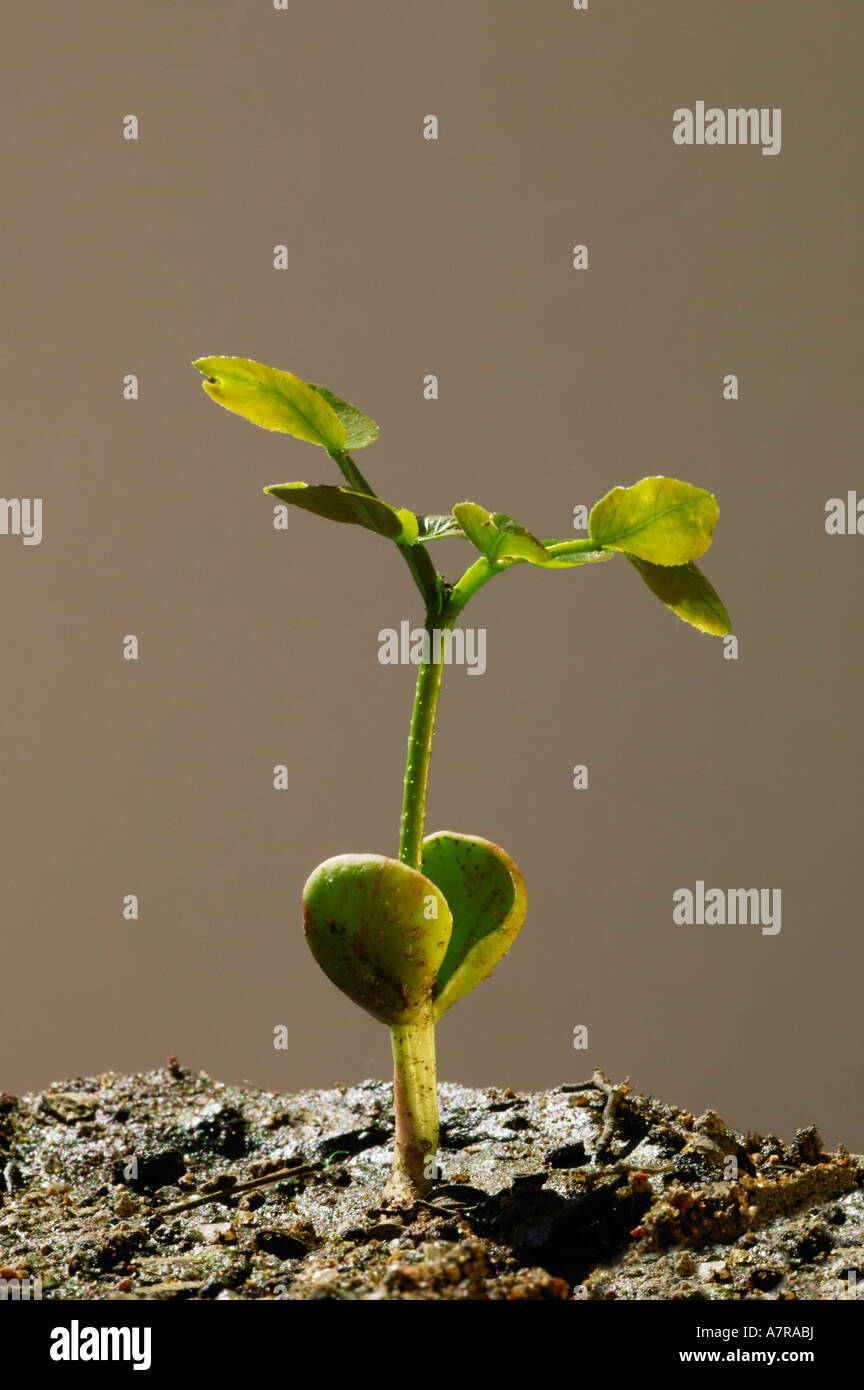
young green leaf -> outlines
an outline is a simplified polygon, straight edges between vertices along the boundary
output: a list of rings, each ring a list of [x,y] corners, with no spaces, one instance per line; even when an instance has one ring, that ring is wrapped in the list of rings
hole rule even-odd
[[[329,452],[341,450],[346,447],[346,429],[332,405],[315,389],[295,375],[244,358],[215,356],[199,359],[192,364],[205,375],[204,389],[218,404],[263,428],[282,432],[323,447]]]
[[[709,548],[719,509],[715,498],[711,493],[674,479],[659,476],[646,478],[629,488],[616,487],[595,505],[589,516],[589,538],[610,549],[618,550],[659,565],[682,565],[699,557]]]
[[[543,544],[525,528],[504,514],[491,514],[477,504],[465,503],[454,506],[453,513],[466,536],[491,563],[506,560],[521,560],[544,566],[549,564],[550,558]]]
[[[521,559],[529,563],[545,567],[550,565],[550,558],[542,542],[523,526],[510,517],[503,514],[491,514],[491,521],[498,531],[499,537],[495,545],[494,559]]]
[[[379,499],[337,485],[310,485],[303,482],[267,486],[263,492],[277,497],[288,504],[299,507],[331,521],[358,525],[402,544],[411,544],[417,539],[418,525],[416,516],[407,509],[398,509]]]
[[[451,537],[466,539],[465,532],[453,514],[437,515],[418,516],[417,520],[419,524],[418,539],[419,543],[440,538]]]
[[[575,552],[564,549],[570,542],[542,541],[510,517],[500,513],[490,514],[483,508],[471,502],[454,506],[454,514],[464,534],[490,562],[524,562],[550,569],[566,569],[600,560],[611,558],[611,554],[599,548]],[[561,546],[561,554],[553,553]]]
[[[725,635],[731,632],[731,623],[725,607],[710,582],[692,561],[680,566],[656,565],[629,554],[625,556],[633,564],[648,587],[662,602],[679,616],[702,632],[714,635]]]
[[[345,442],[343,447],[349,450],[356,450],[367,446],[378,438],[379,428],[377,424],[357,408],[346,402],[325,386],[315,383],[307,384],[323,398],[331,407],[342,423],[345,431]]]
[[[467,539],[486,557],[490,558],[497,536],[497,530],[492,522],[490,513],[476,504],[468,502],[453,506],[453,514]]]
[[[487,840],[446,832],[439,832],[426,838],[423,844],[423,873],[442,890],[452,916],[452,928],[446,954],[438,971],[434,989],[434,1016],[436,1021],[487,976],[511,946],[524,921],[527,909],[527,896],[524,881],[518,867],[504,851]]]
[[[304,931],[313,956],[328,978],[342,991],[379,1021],[389,1025],[410,1023],[429,1002],[435,980],[446,952],[452,924],[450,909],[440,890],[427,877],[397,860],[370,854],[349,854],[332,858],[319,865],[306,882],[303,895]]]

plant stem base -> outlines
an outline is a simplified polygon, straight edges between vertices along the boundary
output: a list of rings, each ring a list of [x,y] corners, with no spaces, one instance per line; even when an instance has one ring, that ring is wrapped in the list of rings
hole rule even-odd
[[[435,1052],[435,1028],[430,1007],[419,1017],[406,1024],[394,1025],[390,1029],[394,1060],[395,1142],[393,1166],[383,1196],[393,1202],[409,1204],[429,1191],[435,1179],[439,1128]]]

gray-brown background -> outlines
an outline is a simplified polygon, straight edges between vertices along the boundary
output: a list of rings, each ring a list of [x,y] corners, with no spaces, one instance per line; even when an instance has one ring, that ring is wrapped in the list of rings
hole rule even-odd
[[[568,574],[521,568],[482,591],[466,620],[488,628],[487,674],[446,673],[428,824],[486,835],[512,852],[529,882],[530,917],[510,957],[439,1030],[440,1075],[463,1082],[538,1087],[582,1079],[597,1064],[681,1105],[718,1108],[731,1124],[784,1132],[816,1119],[829,1139],[862,1147],[858,793],[862,752],[860,586],[864,539],[824,535],[824,501],[862,483],[853,420],[860,372],[859,6],[777,0],[606,2],[576,14],[567,0],[322,0],[281,12],[254,0],[48,0],[7,14],[6,213],[11,230],[4,495],[44,498],[42,546],[0,536],[3,607],[2,748],[3,1088],[19,1091],[70,1074],[151,1068],[171,1053],[217,1077],[290,1091],[389,1071],[387,1032],[340,996],[316,969],[299,930],[299,889],[319,860],[345,850],[394,853],[413,669],[378,665],[377,630],[420,615],[396,551],[373,536],[298,513],[277,533],[261,486],[285,480],[337,481],[324,451],[255,428],[210,403],[189,360],[205,353],[247,355],[325,382],[379,419],[382,438],[361,460],[384,497],[441,512],[466,496],[519,517],[540,535],[570,535],[572,507],[652,472],[677,475],[717,492],[722,515],[705,568],[727,602],[741,646],[738,663],[659,606],[624,561]],[[671,112],[697,102],[783,108],[783,153],[674,146]],[[695,884],[783,889],[783,931],[673,925],[672,892]],[[435,551],[451,574],[469,551],[453,541]],[[589,244],[590,271],[570,268],[574,243]],[[120,659],[124,634],[140,637],[138,664]],[[572,791],[570,769],[588,763],[590,790]],[[140,921],[122,920],[124,894],[140,895]],[[292,790],[272,790],[272,766],[285,762]],[[727,372],[740,375],[740,401],[721,399]],[[140,400],[122,400],[124,374],[140,376]],[[590,1052],[572,1050],[576,1023],[589,1025]],[[141,119],[137,144],[120,138],[127,113]],[[440,400],[422,399],[425,374],[440,376]],[[286,243],[291,268],[272,269],[272,246]],[[437,144],[420,136],[427,113],[441,121]],[[272,1029],[287,1024],[291,1049],[273,1051]]]

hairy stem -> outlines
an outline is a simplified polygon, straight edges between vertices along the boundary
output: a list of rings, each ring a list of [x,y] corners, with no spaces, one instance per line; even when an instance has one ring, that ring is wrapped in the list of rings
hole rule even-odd
[[[419,1017],[406,1024],[391,1026],[394,1072],[395,1141],[393,1166],[385,1191],[386,1198],[403,1203],[412,1202],[430,1189],[434,1178],[439,1126],[435,1050],[435,1029],[430,998]],[[446,647],[456,616],[448,611],[436,619],[428,610],[425,628],[429,659],[420,662],[408,742],[400,832],[399,859],[410,867],[421,871],[429,770]]]
[[[429,646],[429,661],[422,661],[418,673],[413,710],[409,733],[400,830],[399,859],[408,866],[419,870],[422,866],[422,845],[424,834],[429,771],[437,711],[443,675],[444,655],[456,615],[448,610],[437,618],[428,617],[425,628]]]

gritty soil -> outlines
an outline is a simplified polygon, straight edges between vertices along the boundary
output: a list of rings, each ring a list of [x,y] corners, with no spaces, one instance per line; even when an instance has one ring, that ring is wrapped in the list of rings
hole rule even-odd
[[[864,1158],[824,1151],[816,1127],[801,1129],[792,1142],[731,1131],[712,1110],[697,1118],[595,1073],[591,1081],[536,1094],[441,1085],[441,1180],[411,1208],[386,1208],[380,1197],[390,1163],[392,1087],[377,1081],[290,1096],[223,1084],[171,1061],[165,1069],[134,1076],[112,1074],[64,1081],[37,1095],[0,1097],[0,1278],[39,1279],[45,1299],[537,1300],[602,1299],[772,1300],[856,1298],[864,1298]]]

